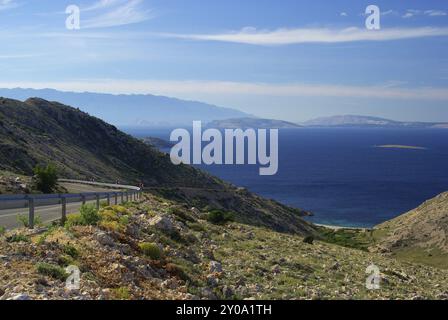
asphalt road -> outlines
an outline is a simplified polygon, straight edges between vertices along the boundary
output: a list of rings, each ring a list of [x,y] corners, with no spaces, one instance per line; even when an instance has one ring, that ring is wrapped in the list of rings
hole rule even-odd
[[[4,204],[0,209],[0,226],[10,230],[21,226],[21,223],[17,220],[20,215],[28,216],[27,202],[19,201],[14,203]],[[39,217],[44,224],[47,224],[53,221],[61,218],[62,212],[61,203],[57,200],[52,200],[53,203],[43,203],[35,202],[35,217]],[[71,193],[103,192],[111,191],[111,189],[93,186],[69,183],[63,183],[63,186]],[[82,205],[82,202],[75,200],[77,202],[67,203],[67,214],[77,213]],[[7,208],[6,206],[11,205],[17,208],[18,204],[24,208],[15,209]],[[87,201],[88,204],[96,204],[96,200]],[[115,204],[115,199],[112,196],[111,203]],[[121,203],[121,197],[118,197],[118,203]],[[112,191],[118,191],[120,190],[115,189]]]

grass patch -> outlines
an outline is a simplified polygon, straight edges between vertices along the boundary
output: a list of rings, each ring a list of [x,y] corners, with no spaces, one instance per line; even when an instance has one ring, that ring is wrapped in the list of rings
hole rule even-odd
[[[47,276],[63,281],[65,281],[68,276],[68,275],[65,270],[61,267],[56,265],[45,263],[39,263],[36,268],[38,273]]]
[[[14,234],[6,239],[8,243],[15,243],[26,242],[30,242],[30,240],[27,236],[20,234]]]
[[[156,243],[140,243],[139,246],[140,249],[143,254],[153,260],[160,260],[162,256],[162,252]]]
[[[207,216],[207,221],[214,224],[219,225],[224,225],[229,222],[233,222],[235,220],[235,216],[234,213],[230,212],[226,212],[218,209],[213,209]]]
[[[131,295],[129,289],[126,287],[118,287],[120,288],[115,288],[111,290],[112,297],[116,300],[129,300],[131,299]]]
[[[448,253],[443,252],[439,249],[435,248],[426,249],[426,248],[411,247],[413,248],[408,248],[400,249],[394,252],[393,255],[396,259],[407,262],[418,263],[442,269],[448,269]]]
[[[30,223],[28,215],[20,215],[17,217],[17,221],[23,225],[23,227],[28,228],[30,227]],[[35,216],[34,219],[34,226],[39,226],[43,224],[42,220],[40,216]]]
[[[319,231],[322,241],[329,243],[336,244],[345,247],[366,251],[368,251],[368,247],[372,245],[374,241],[371,233],[362,230],[352,229],[342,229],[334,230],[324,227],[320,227]]]

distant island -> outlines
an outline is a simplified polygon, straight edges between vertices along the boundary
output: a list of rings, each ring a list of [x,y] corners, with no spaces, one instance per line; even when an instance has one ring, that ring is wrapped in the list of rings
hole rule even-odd
[[[279,120],[265,119],[244,117],[246,118],[238,118],[223,120],[216,120],[208,123],[207,127],[213,128],[226,129],[245,129],[249,128],[264,129],[274,129],[297,128],[301,128],[301,126],[297,124],[290,122]]]
[[[378,148],[395,149],[404,149],[421,150],[427,150],[427,148],[418,146],[399,145],[398,145],[378,145],[373,147]]]
[[[377,117],[354,115],[336,115],[338,116],[324,117],[315,119],[304,122],[302,125],[308,127],[331,127],[336,128],[340,127],[345,128],[419,128],[444,129],[448,129],[448,123],[422,122],[406,122],[398,121]]]

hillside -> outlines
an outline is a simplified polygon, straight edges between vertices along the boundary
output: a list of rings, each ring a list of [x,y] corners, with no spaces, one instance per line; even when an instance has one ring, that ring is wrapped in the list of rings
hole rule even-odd
[[[438,128],[442,129],[448,127],[448,123],[417,122],[403,122],[397,121],[376,117],[367,116],[351,115],[340,115],[338,116],[324,117],[311,120],[307,121],[303,123],[304,126],[315,127],[368,127],[391,128]]]
[[[147,194],[142,201],[121,206],[106,207],[100,210],[100,223],[91,225],[77,225],[74,216],[65,227],[53,227],[47,230],[31,232],[24,230],[12,232],[0,237],[0,300],[7,299],[25,300],[30,299],[116,299],[120,300],[137,299],[226,299],[417,299],[448,299],[448,271],[401,262],[382,255],[316,241],[312,244],[306,243],[303,237],[235,223],[216,225],[208,221],[209,212],[187,207],[181,203]],[[63,268],[68,265],[77,265],[81,271],[80,290],[68,291],[64,289],[66,275]],[[372,262],[379,267],[382,280],[380,290],[366,290],[366,267]]]
[[[85,92],[81,93],[59,91],[51,89],[45,89],[39,90],[18,88],[16,89],[0,89],[0,96],[18,100],[24,101],[31,97],[40,97],[46,100],[55,101],[76,107],[90,114],[116,126],[149,127],[167,127],[185,125],[191,126],[192,122],[196,120],[201,120],[205,123],[214,120],[242,117],[246,117],[250,115],[234,109],[221,107],[200,102],[183,100],[161,96],[149,95],[118,95],[94,93]]]
[[[24,102],[0,98],[0,170],[7,171],[30,176],[35,165],[53,162],[56,166],[62,178],[88,180],[93,179],[105,182],[119,182],[129,184],[137,184],[141,181],[154,192],[162,193],[166,196],[179,198],[196,206],[210,206],[235,212],[239,221],[259,225],[269,226],[277,230],[292,232],[307,233],[313,232],[313,227],[299,218],[306,212],[284,206],[276,202],[264,199],[248,192],[241,190],[190,166],[174,166],[171,162],[169,156],[156,150],[142,141],[121,132],[115,127],[76,109],[57,103],[35,98]]]
[[[296,124],[289,122],[278,120],[265,119],[253,118],[234,118],[236,119],[216,120],[211,122],[206,125],[211,128],[232,129],[239,129],[237,128],[245,129],[249,128],[260,129],[271,129],[294,128],[299,128],[300,126]]]
[[[375,229],[374,233],[377,240],[375,245],[372,250],[391,254],[400,258],[448,268],[448,191],[432,199],[427,201],[417,208],[392,220],[379,225]]]

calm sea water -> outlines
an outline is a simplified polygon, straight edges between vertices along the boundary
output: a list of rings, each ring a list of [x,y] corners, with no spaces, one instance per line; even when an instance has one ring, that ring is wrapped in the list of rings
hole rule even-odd
[[[275,177],[258,176],[258,166],[202,166],[201,168],[221,178],[266,197],[275,199],[283,203],[311,211],[316,215],[309,220],[317,223],[359,227],[370,227],[395,217],[418,206],[423,202],[448,189],[448,130],[408,129],[299,129],[295,130],[281,130],[279,137],[279,172]],[[140,137],[153,136],[169,139],[169,130],[150,131],[126,130],[130,133]],[[374,146],[387,144],[421,146],[427,150],[391,149],[374,148]]]

